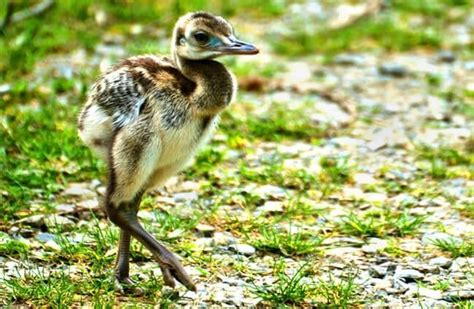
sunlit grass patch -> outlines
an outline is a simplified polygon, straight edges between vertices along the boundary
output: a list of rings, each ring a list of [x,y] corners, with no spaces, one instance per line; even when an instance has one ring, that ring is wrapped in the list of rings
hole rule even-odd
[[[342,233],[350,235],[366,237],[382,237],[391,236],[404,237],[404,236],[416,234],[421,224],[425,221],[426,217],[415,215],[410,215],[407,211],[399,212],[386,210],[386,211],[370,213],[362,215],[351,214],[343,218],[337,227]]]
[[[20,240],[15,239],[11,237],[7,234],[2,232],[0,232],[0,256],[5,256],[25,258],[28,254],[29,246],[24,242]]]
[[[349,270],[346,276],[340,279],[335,278],[330,274],[327,280],[318,279],[315,283],[313,295],[325,305],[330,307],[334,306],[338,308],[346,308],[357,305],[360,301],[357,296],[360,288],[355,281],[358,272],[354,270]]]
[[[417,150],[417,157],[419,160],[423,160],[428,163],[427,168],[431,176],[435,179],[442,179],[463,176],[470,178],[474,176],[474,155],[465,150],[450,148],[443,146],[435,148],[425,145],[420,145]]]
[[[220,128],[231,138],[235,136],[241,136],[245,138],[258,139],[266,141],[296,140],[316,140],[327,133],[327,128],[318,124],[312,122],[308,113],[303,112],[304,106],[297,109],[289,108],[287,104],[274,102],[267,111],[256,114],[255,108],[242,102],[243,108],[238,106],[223,113]]]
[[[278,253],[289,256],[295,256],[316,253],[320,251],[319,247],[323,240],[322,238],[303,231],[291,230],[291,225],[289,231],[283,231],[271,226],[265,226],[260,228],[258,237],[254,235],[249,235],[249,240],[253,246],[262,251]]]
[[[17,97],[3,111],[0,127],[0,138],[3,142],[0,146],[0,168],[3,172],[3,176],[0,180],[0,185],[5,192],[0,195],[0,214],[6,221],[19,211],[24,211],[28,214],[28,202],[34,199],[46,199],[63,188],[66,183],[72,180],[77,181],[96,178],[100,177],[100,163],[89,150],[82,146],[77,135],[76,118],[79,109],[77,99],[72,99],[67,105],[59,102],[54,96],[49,97],[39,94],[33,90],[30,94],[20,94],[23,98]]]
[[[351,166],[349,162],[349,156],[335,156],[331,157],[329,156],[325,156],[320,159],[320,164],[323,170],[320,176],[322,178],[323,182],[327,182],[339,184],[343,184],[351,179]]]
[[[303,30],[296,30],[280,38],[273,40],[272,45],[275,51],[279,53],[291,56],[313,53],[320,53],[331,55],[344,51],[355,51],[368,50],[379,47],[389,51],[404,51],[421,46],[428,47],[440,47],[442,40],[440,29],[436,29],[428,27],[415,29],[404,24],[399,20],[395,19],[392,12],[387,12],[378,16],[359,21],[354,24],[344,28],[335,30],[321,29],[313,33],[308,33]]]
[[[474,256],[474,240],[470,239],[471,240],[460,240],[452,238],[453,239],[437,239],[433,241],[433,245],[434,245],[443,251],[448,252],[453,258],[462,257],[470,257]]]
[[[304,279],[308,276],[309,268],[307,264],[304,264],[297,269],[293,274],[289,275],[285,272],[286,266],[282,260],[280,260],[274,264],[274,272],[277,279],[272,285],[258,285],[254,283],[249,287],[251,292],[263,300],[272,304],[281,306],[290,305],[296,305],[303,304],[306,298],[310,295],[312,287],[311,283]]]

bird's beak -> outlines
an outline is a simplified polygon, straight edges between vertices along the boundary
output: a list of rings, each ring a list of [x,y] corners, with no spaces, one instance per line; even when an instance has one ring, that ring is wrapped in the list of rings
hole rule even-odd
[[[249,43],[244,42],[234,38],[230,39],[230,44],[226,44],[222,46],[221,46],[217,49],[224,54],[233,55],[249,55],[258,54],[259,50],[253,45]]]

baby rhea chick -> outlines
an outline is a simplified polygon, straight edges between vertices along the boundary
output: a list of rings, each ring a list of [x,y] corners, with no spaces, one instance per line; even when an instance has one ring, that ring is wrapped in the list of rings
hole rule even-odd
[[[236,83],[231,73],[220,63],[211,59],[225,55],[235,55],[258,54],[258,49],[252,45],[238,40],[234,35],[232,26],[224,18],[204,12],[196,12],[183,15],[175,24],[171,44],[172,59],[150,55],[133,57],[123,60],[106,73],[93,85],[88,99],[79,116],[79,135],[83,142],[109,163],[108,185],[104,201],[108,218],[120,228],[120,237],[115,269],[115,277],[121,285],[129,286],[133,284],[129,276],[129,251],[131,236],[139,241],[154,255],[161,269],[165,284],[174,287],[176,279],[191,290],[197,289],[179,261],[171,252],[144,229],[136,218],[142,196],[147,190],[164,183],[168,178],[184,168],[200,144],[206,141],[218,121],[218,116],[230,103],[236,92]]]

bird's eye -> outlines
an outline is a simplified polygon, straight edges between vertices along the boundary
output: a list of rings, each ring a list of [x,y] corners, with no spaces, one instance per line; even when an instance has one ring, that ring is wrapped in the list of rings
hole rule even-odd
[[[201,44],[205,44],[208,43],[210,38],[209,37],[205,32],[198,32],[194,34],[194,37],[197,42]]]

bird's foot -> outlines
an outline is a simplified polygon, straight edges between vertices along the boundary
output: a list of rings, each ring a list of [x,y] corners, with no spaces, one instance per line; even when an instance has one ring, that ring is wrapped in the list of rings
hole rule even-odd
[[[138,287],[136,283],[129,277],[123,277],[116,276],[115,279],[115,287],[118,292],[125,295],[140,296],[144,295],[144,290]]]
[[[161,258],[158,259],[163,278],[165,285],[169,286],[173,288],[175,287],[175,279],[181,283],[188,289],[192,291],[196,291],[197,289],[195,285],[192,280],[186,272],[180,262],[173,254],[169,252],[169,254],[167,254],[165,259]]]

